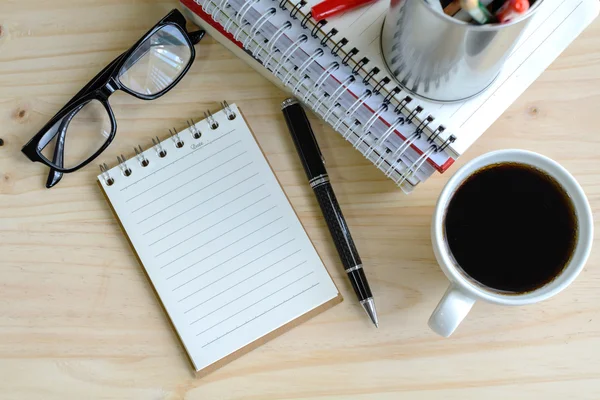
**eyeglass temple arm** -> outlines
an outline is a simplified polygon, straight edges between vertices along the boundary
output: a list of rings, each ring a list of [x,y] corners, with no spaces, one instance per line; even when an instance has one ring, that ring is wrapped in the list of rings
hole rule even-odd
[[[200,41],[204,36],[206,32],[203,30],[199,30],[197,31],[196,31],[188,33],[188,34],[193,45],[194,45],[200,42]]]
[[[63,167],[64,163],[64,145],[66,137],[66,119],[64,118],[59,127],[59,131],[57,139],[54,150],[53,158],[52,162],[58,166]],[[61,179],[64,174],[50,167],[50,169],[46,183],[46,188],[51,188],[57,184]]]
[[[67,129],[72,119],[83,106],[83,105],[74,109],[73,111],[63,118],[57,130],[57,137],[53,155],[53,159],[52,162],[56,165],[62,167],[64,166],[64,148]],[[50,169],[46,183],[46,188],[51,188],[59,182],[63,176],[63,173],[51,168]]]

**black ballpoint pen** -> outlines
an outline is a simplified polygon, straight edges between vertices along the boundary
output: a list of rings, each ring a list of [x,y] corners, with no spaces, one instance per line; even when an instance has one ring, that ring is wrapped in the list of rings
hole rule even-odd
[[[296,99],[291,98],[282,102],[282,111],[297,151],[299,155],[309,181],[310,185],[314,192],[345,270],[359,301],[377,328],[378,320],[374,300],[364,272],[362,263],[336,198],[327,173],[322,155],[315,138],[308,119],[302,107]]]

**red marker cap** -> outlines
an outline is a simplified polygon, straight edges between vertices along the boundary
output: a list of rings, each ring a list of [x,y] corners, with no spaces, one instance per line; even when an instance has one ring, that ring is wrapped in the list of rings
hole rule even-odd
[[[497,11],[496,15],[500,23],[504,23],[509,21],[523,14],[529,10],[530,4],[528,0],[509,0],[504,3],[504,5]]]
[[[378,0],[324,0],[311,8],[312,17],[317,21],[342,13],[346,11],[354,9],[371,3]]]

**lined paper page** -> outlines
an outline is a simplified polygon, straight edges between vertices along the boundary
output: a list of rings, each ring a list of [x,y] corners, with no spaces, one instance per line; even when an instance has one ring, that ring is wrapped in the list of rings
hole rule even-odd
[[[539,76],[582,31],[588,25],[597,17],[600,7],[598,0],[545,0],[542,4],[514,49],[497,79],[484,93],[467,101],[451,103],[436,103],[419,98],[418,102],[425,110],[423,114],[430,114],[441,124],[447,127],[445,135],[453,134],[458,138],[449,148],[455,155],[460,156]],[[347,49],[355,47],[360,51],[358,59],[365,56],[370,59],[369,68],[378,67],[382,71],[387,71],[381,52],[380,37],[382,27],[390,2],[381,0],[356,10],[329,19],[326,31],[334,27],[339,31],[335,38],[346,37],[349,41]],[[317,4],[321,0],[307,0],[308,7]]]
[[[338,292],[237,108],[230,106],[237,117],[229,121],[224,110],[214,115],[219,127],[213,131],[205,120],[195,125],[202,135],[200,139],[194,139],[189,129],[178,134],[184,147],[176,148],[177,137],[166,140],[161,144],[167,155],[160,159],[156,146],[143,153],[150,163],[143,168],[135,157],[126,163],[132,172],[127,178],[117,166],[108,172],[115,182],[109,187],[101,175],[99,180],[130,239],[188,352],[197,371],[201,370],[338,296]]]

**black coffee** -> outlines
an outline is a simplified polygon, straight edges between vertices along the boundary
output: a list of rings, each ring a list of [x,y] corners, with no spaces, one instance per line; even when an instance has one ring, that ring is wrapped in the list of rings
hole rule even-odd
[[[520,293],[534,290],[548,283],[563,270],[573,253],[577,238],[577,220],[571,199],[555,180],[541,171],[530,166],[514,163],[503,163],[486,167],[476,172],[459,187],[450,202],[445,217],[445,233],[452,255],[464,272],[485,286],[502,291]]]

